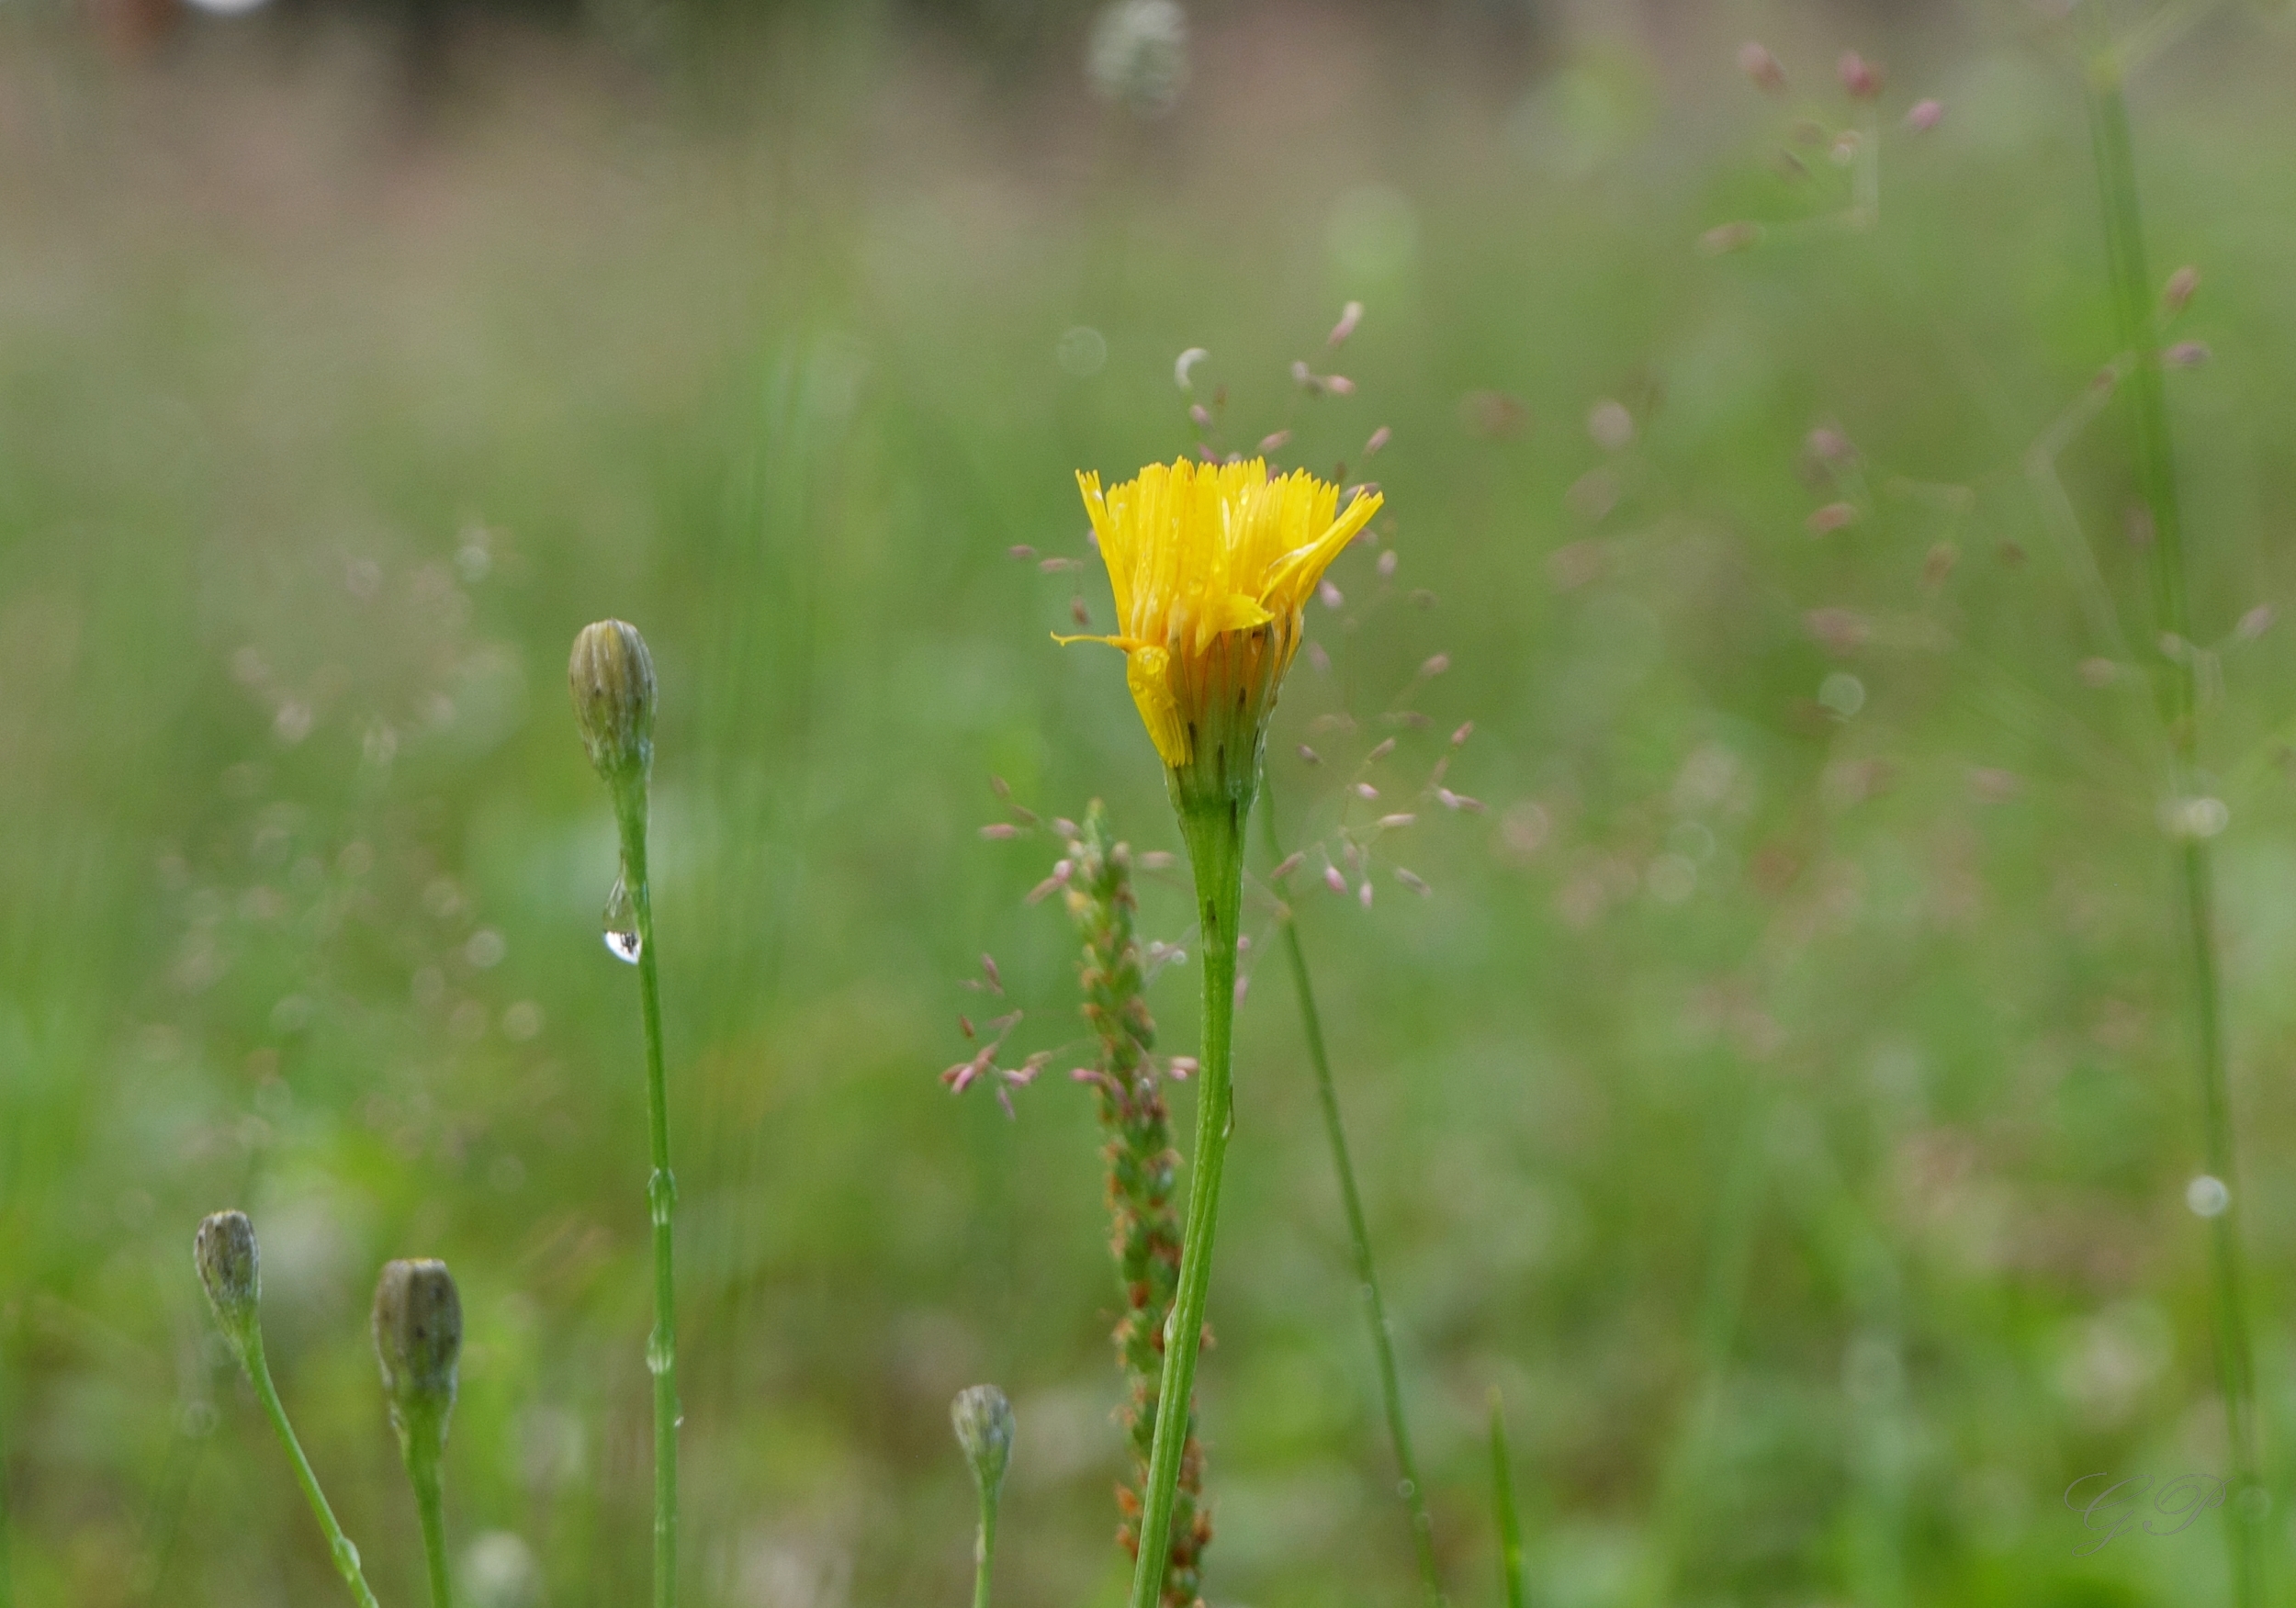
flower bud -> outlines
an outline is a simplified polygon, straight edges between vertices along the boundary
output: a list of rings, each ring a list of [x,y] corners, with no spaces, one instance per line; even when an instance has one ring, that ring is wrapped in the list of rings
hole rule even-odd
[[[961,1391],[951,1402],[951,1419],[956,1437],[965,1456],[974,1481],[984,1498],[993,1501],[999,1493],[1007,1469],[1015,1432],[1015,1420],[1009,1402],[1002,1391],[995,1385],[976,1385]]]
[[[1740,47],[1738,56],[1739,68],[1762,92],[1773,95],[1783,94],[1786,87],[1786,76],[1777,58],[1760,42],[1749,41]]]
[[[568,679],[578,722],[592,764],[610,784],[643,781],[649,770],[656,696],[654,669],[644,639],[635,627],[615,619],[588,625],[578,635],[569,661]]]
[[[242,1348],[257,1328],[260,1290],[259,1250],[250,1221],[243,1212],[232,1210],[212,1214],[202,1221],[195,1239],[195,1265],[221,1326],[235,1346]]]
[[[445,1422],[456,1395],[456,1366],[464,1330],[457,1289],[445,1263],[434,1260],[394,1260],[384,1266],[376,1291],[372,1312],[373,1340],[394,1422],[404,1439],[421,1433],[426,1444],[444,1445]]]
[[[1880,95],[1885,81],[1883,72],[1876,64],[1867,62],[1855,50],[1843,51],[1838,62],[1838,75],[1845,90],[1855,99],[1871,101]]]

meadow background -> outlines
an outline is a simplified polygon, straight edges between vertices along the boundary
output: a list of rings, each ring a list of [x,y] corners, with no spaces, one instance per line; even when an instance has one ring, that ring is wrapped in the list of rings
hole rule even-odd
[[[285,1467],[213,1333],[187,1254],[201,1213],[243,1205],[262,1235],[273,1366],[310,1453],[386,1602],[420,1601],[420,1554],[364,1328],[385,1257],[446,1257],[470,1323],[447,1495],[477,1608],[636,1602],[647,1569],[647,1250],[636,980],[598,941],[613,839],[560,679],[574,630],[609,613],[640,624],[659,668],[655,869],[678,1174],[689,1601],[744,1608],[961,1602],[972,1507],[945,1403],[990,1378],[1019,1411],[998,1579],[1012,1607],[1120,1602],[1111,1283],[1065,916],[1023,902],[1058,843],[981,838],[1012,797],[1048,816],[1101,797],[1138,849],[1179,847],[1114,654],[1050,644],[1079,598],[1106,629],[1105,579],[1007,556],[1088,557],[1073,478],[1192,449],[1187,405],[1224,389],[1223,449],[1290,429],[1284,460],[1381,481],[1392,577],[1351,553],[1277,717],[1271,797],[1294,844],[1379,810],[1339,791],[1383,736],[1382,798],[1406,799],[1469,720],[1446,784],[1484,803],[1382,837],[1371,904],[1299,887],[1455,1602],[1498,1602],[1482,1404],[1505,1391],[1537,1602],[2077,1607],[2222,1601],[2219,1526],[2094,1544],[2059,1496],[2076,1475],[2223,1471],[2202,1226],[2184,1204],[2200,1149],[2124,410],[2032,456],[2115,352],[2077,51],[2083,21],[2018,5],[1191,5],[1186,82],[1095,91],[1091,7],[1063,3],[451,13],[68,11],[19,0],[0,26],[0,1604],[320,1604],[340,1591]],[[2296,653],[2285,624],[2296,491],[2296,16],[2235,4],[2184,7],[2133,96],[2154,268],[2202,274],[2176,333],[2212,356],[2172,374],[2221,851],[2226,973],[2279,1594],[2287,1601],[2296,1399],[2287,1271],[2296,1246]],[[1416,1587],[1289,983],[1269,971],[1239,1015],[1238,1112],[1203,1380],[1216,1605],[1401,1603]],[[985,950],[1053,1069],[1015,1106],[942,1088]],[[1153,991],[1168,1050],[1193,1046],[1194,977],[1174,966]],[[1147,934],[1183,942],[1188,901],[1171,875],[1144,893]],[[1767,98],[1734,65],[1750,37],[1777,51],[1790,87]],[[1845,47],[1887,69],[1870,114],[1834,78]],[[1345,398],[1295,388],[1293,361],[1356,381]],[[1323,339],[1347,299],[1367,311],[1338,354]]]

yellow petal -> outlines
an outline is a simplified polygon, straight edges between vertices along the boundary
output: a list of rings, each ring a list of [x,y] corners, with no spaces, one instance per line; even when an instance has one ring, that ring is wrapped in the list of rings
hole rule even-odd
[[[1285,555],[1271,569],[1261,596],[1270,608],[1290,612],[1300,610],[1330,565],[1382,506],[1383,496],[1376,492],[1357,495],[1315,540]]]
[[[1128,656],[1127,680],[1144,724],[1158,752],[1168,768],[1187,764],[1190,750],[1187,726],[1169,686],[1170,655],[1161,648],[1143,646]]]

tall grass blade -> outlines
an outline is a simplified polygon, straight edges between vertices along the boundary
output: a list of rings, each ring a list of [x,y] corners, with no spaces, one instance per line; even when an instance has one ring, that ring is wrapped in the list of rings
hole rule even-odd
[[[1496,1529],[1500,1539],[1503,1585],[1507,1608],[1525,1608],[1524,1545],[1512,1479],[1511,1459],[1501,1393],[1494,1386],[1489,1395],[1490,1434]]]
[[[2251,1608],[2264,1600],[2252,1344],[2248,1324],[2221,990],[2217,967],[2212,861],[2205,838],[2187,833],[2178,848],[2179,939],[2187,950],[2192,995],[2194,1063],[2203,1117],[2205,1165],[2229,1193],[2228,1202],[2209,1220],[2215,1341],[2230,1453],[2232,1495],[2224,1507],[2236,1604]],[[2191,641],[2187,578],[2172,436],[2167,417],[2124,84],[2124,57],[2108,43],[2092,55],[2086,87],[2118,332],[2130,365],[2125,383],[2133,430],[2136,481],[2151,526],[2156,631],[2181,645]],[[2198,682],[2195,655],[2182,650],[2161,654],[2154,674],[2156,695],[2169,740],[2171,803],[2192,797],[2198,790]]]
[[[1418,1470],[1402,1400],[1391,1328],[1383,1299],[1311,977],[1296,922],[1288,910],[1280,925],[1326,1134],[1339,1184],[1356,1277],[1374,1347],[1386,1417],[1398,1468],[1400,1488],[1407,1507],[1424,1603],[1438,1608],[1444,1600],[1424,1486]],[[1283,853],[1271,799],[1264,802],[1264,837],[1272,864],[1281,864]]]

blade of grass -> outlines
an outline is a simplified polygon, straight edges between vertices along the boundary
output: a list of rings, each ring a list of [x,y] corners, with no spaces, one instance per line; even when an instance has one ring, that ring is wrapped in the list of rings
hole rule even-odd
[[[1524,1546],[1511,1473],[1511,1461],[1501,1393],[1495,1386],[1489,1392],[1490,1430],[1495,1518],[1500,1539],[1503,1585],[1507,1608],[1525,1608]]]
[[[1750,1273],[1755,1236],[1768,1186],[1768,1155],[1773,1118],[1769,1100],[1758,1096],[1746,1110],[1732,1145],[1706,1254],[1705,1282],[1696,1317],[1698,1378],[1668,1450],[1655,1501],[1655,1544],[1633,1602],[1647,1608],[1671,1602],[1703,1488],[1702,1475],[1727,1406],[1730,1365]]]
[[[2232,1465],[2233,1499],[2224,1505],[2236,1604],[2250,1608],[2263,1601],[2262,1553],[2251,1491],[2259,1490],[2253,1406],[2254,1364],[2248,1324],[2221,990],[2217,968],[2212,863],[2206,838],[2187,834],[2178,853],[2180,939],[2188,951],[2192,994],[2195,1069],[2202,1109],[2204,1164],[2229,1193],[2228,1204],[2209,1220],[2215,1340]],[[2092,56],[2086,83],[2118,332],[2130,364],[2127,380],[2139,492],[2152,523],[2153,586],[2157,630],[2183,646],[2192,640],[2172,435],[2168,424],[2124,85],[2124,56],[2108,43]],[[2194,654],[2184,648],[2163,655],[2154,680],[2169,740],[2171,802],[2190,797],[2197,789],[2198,692]]]
[[[10,1551],[11,1512],[7,1499],[6,1469],[7,1466],[6,1432],[6,1419],[5,1398],[0,1398],[0,1608],[14,1608],[15,1598]]]
[[[1339,1184],[1356,1272],[1374,1345],[1385,1411],[1411,1526],[1424,1602],[1435,1608],[1445,1602],[1432,1536],[1432,1522],[1410,1436],[1394,1353],[1391,1326],[1378,1279],[1364,1212],[1310,974],[1297,926],[1287,905],[1280,926],[1325,1130]],[[1263,831],[1271,864],[1280,864],[1283,854],[1271,798],[1263,798]]]

